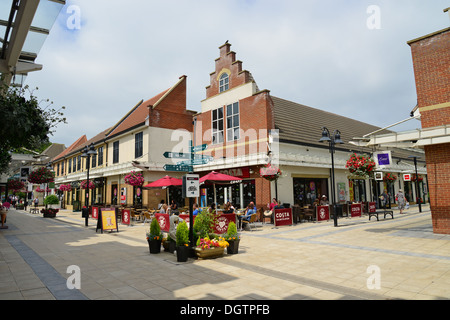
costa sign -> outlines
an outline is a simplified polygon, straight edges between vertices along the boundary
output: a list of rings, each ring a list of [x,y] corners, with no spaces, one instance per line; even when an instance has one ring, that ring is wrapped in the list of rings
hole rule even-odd
[[[317,221],[322,221],[329,220],[330,215],[329,214],[329,206],[318,206],[317,209]]]
[[[369,202],[369,211],[370,213],[375,212],[376,212],[376,203],[374,202]]]
[[[285,208],[283,209],[275,209],[274,221],[275,227],[288,225],[292,225],[293,223],[292,211],[291,208]]]
[[[351,217],[361,217],[362,213],[362,204],[352,204],[351,207]]]

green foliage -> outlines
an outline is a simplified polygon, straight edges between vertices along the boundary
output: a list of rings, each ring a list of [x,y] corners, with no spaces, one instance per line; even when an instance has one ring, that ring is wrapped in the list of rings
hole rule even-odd
[[[195,234],[202,238],[207,236],[214,231],[214,227],[216,220],[216,216],[212,213],[210,213],[205,209],[197,215],[195,219],[193,229]]]
[[[33,91],[29,90],[27,86],[23,88],[10,88],[3,86],[0,89],[0,113],[3,117],[2,125],[0,127],[0,157],[0,172],[6,172],[8,168],[8,164],[11,158],[9,152],[20,148],[35,149],[49,142],[49,136],[54,130],[59,123],[67,123],[61,110],[66,108],[64,106],[57,110],[51,108],[52,103],[47,100],[38,101]],[[39,106],[42,102],[48,104],[43,107]],[[29,94],[28,98],[24,97]]]
[[[155,239],[156,237],[160,237],[157,239],[160,240],[162,239],[162,235],[161,231],[160,226],[157,219],[153,219],[150,226],[150,231],[149,238],[151,239]]]
[[[59,200],[57,196],[55,195],[48,195],[44,200],[44,204],[47,205],[59,204]]]
[[[239,238],[239,236],[237,230],[236,224],[232,221],[230,221],[228,225],[227,233],[226,236],[226,240],[238,240]]]
[[[181,246],[188,245],[189,243],[189,230],[187,225],[185,221],[183,221],[177,226],[176,235],[176,240],[177,246]]]

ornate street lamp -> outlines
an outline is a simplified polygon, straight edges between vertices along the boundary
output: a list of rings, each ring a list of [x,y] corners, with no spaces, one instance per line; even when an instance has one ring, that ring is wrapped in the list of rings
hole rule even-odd
[[[82,153],[81,157],[86,158],[87,179],[86,183],[85,200],[85,204],[86,210],[83,210],[83,214],[85,219],[85,224],[86,228],[88,226],[89,210],[89,180],[90,160],[92,155],[97,155],[97,151],[96,151],[93,143],[92,142],[89,146],[85,146]]]
[[[331,181],[332,189],[331,187],[332,193],[332,202],[333,210],[334,226],[336,227],[338,226],[337,221],[337,214],[335,196],[335,181],[334,166],[334,162],[335,144],[341,144],[345,143],[341,140],[340,136],[340,132],[339,130],[335,130],[332,135],[331,135],[329,130],[325,127],[323,127],[322,130],[322,136],[319,142],[328,142],[331,155],[332,168]]]

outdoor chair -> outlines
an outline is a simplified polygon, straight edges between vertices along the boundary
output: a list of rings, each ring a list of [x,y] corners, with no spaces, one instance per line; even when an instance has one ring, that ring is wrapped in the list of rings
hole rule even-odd
[[[249,221],[243,219],[242,222],[241,229],[241,231],[243,227],[244,229],[244,224],[249,226],[251,232],[252,230],[252,225],[255,225],[257,218],[257,213],[253,213],[255,214],[251,214],[250,219]]]
[[[149,212],[144,212],[144,219],[143,224],[146,224],[144,223],[148,222],[150,223],[152,219],[152,218]]]

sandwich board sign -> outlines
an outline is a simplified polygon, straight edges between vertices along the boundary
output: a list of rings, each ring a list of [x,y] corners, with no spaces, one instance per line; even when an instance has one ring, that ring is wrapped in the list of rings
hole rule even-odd
[[[117,214],[115,208],[101,208],[98,218],[97,223],[96,232],[100,229],[102,234],[103,232],[104,231],[114,231],[114,230],[118,232]]]

